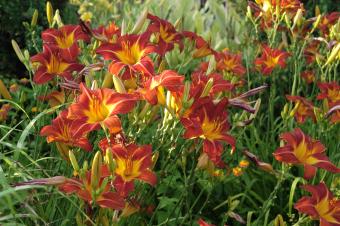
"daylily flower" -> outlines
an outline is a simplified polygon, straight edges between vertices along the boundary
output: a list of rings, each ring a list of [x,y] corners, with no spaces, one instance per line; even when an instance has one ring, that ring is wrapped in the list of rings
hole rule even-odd
[[[111,185],[107,181],[103,180],[111,175],[110,174],[106,166],[102,166],[100,171],[100,178],[98,184],[95,188],[91,185],[93,179],[90,171],[86,171],[84,179],[80,179],[76,178],[67,179],[63,184],[59,185],[59,190],[67,194],[71,194],[76,193],[77,196],[90,204],[93,204],[93,201],[101,207],[105,208],[109,208],[117,210],[122,210],[125,206],[124,198],[120,196],[119,193],[111,191]]]
[[[214,224],[210,224],[206,222],[201,218],[200,218],[197,223],[198,223],[199,226],[216,226]]]
[[[34,65],[34,63],[38,63],[38,67],[33,77],[33,81],[38,84],[42,84],[47,82],[53,79],[57,75],[72,81],[72,71],[80,71],[84,66],[75,62],[65,60],[62,56],[62,54],[59,49],[52,49],[46,45],[43,46],[43,52],[31,57],[31,61]]]
[[[261,10],[264,14],[269,14],[275,11],[278,6],[281,14],[285,12],[290,18],[294,17],[298,9],[303,9],[303,3],[302,3],[298,0],[278,0],[280,1],[274,0],[255,0],[256,3],[260,6]]]
[[[326,99],[328,107],[330,108],[338,104],[340,104],[340,87],[337,82],[332,82],[328,83],[324,82],[325,83],[318,83],[318,86],[321,91],[321,92],[317,97],[317,99]]]
[[[318,27],[321,31],[323,35],[327,37],[329,35],[330,29],[333,25],[337,23],[337,22],[340,17],[340,12],[332,12],[332,13],[324,15],[321,19],[320,23],[319,23]]]
[[[304,123],[306,119],[306,118],[310,117],[314,121],[316,121],[316,119],[314,111],[314,107],[312,103],[304,98],[299,96],[294,96],[286,95],[286,98],[290,101],[295,102],[295,106],[291,113],[292,114],[294,114],[295,120],[299,123]]]
[[[91,151],[92,147],[87,138],[86,135],[89,131],[89,126],[85,124],[81,125],[76,121],[71,120],[66,117],[68,113],[65,109],[59,116],[52,121],[51,125],[44,126],[41,130],[40,133],[41,136],[46,136],[47,142],[49,143],[53,142],[57,142],[58,149],[61,153],[64,158],[68,155],[68,147],[75,147],[73,146],[79,147],[87,151]]]
[[[93,35],[100,40],[103,41],[110,43],[115,43],[118,37],[119,38],[121,35],[121,29],[113,22],[109,22],[109,25],[105,27],[104,26],[100,26],[96,29],[93,30]]]
[[[174,44],[179,44],[180,48],[184,48],[181,39],[182,39],[182,35],[176,31],[175,27],[170,23],[169,22],[149,13],[147,17],[151,22],[147,29],[147,31],[155,34],[156,38],[157,47],[155,50],[159,55],[164,56],[166,52],[170,51],[174,48]]]
[[[233,54],[226,50],[223,51],[215,54],[216,63],[217,61],[216,66],[217,70],[221,71],[225,71],[231,73],[241,76],[245,74],[246,73],[246,69],[245,68],[242,64],[241,54]]]
[[[47,100],[49,105],[52,107],[54,107],[62,104],[65,103],[65,94],[63,90],[61,91],[53,91],[48,94],[44,96],[39,96],[38,99],[44,101],[46,101]]]
[[[306,60],[307,64],[311,64],[315,62],[318,56],[319,57],[321,58],[322,56],[319,52],[320,41],[318,40],[314,40],[307,44],[307,45],[304,50],[304,56]]]
[[[83,123],[91,125],[91,130],[95,130],[99,128],[101,123],[109,129],[110,133],[116,133],[121,131],[121,124],[117,114],[123,114],[127,113],[132,110],[138,98],[132,94],[123,94],[115,92],[113,90],[105,88],[93,90],[89,90],[82,82],[80,86],[81,93],[76,103],[70,104],[69,109],[68,118],[78,120]]]
[[[303,197],[295,203],[294,208],[300,212],[309,215],[312,219],[320,221],[320,226],[335,226],[340,225],[340,200],[334,197],[331,191],[329,190],[324,182],[319,183],[321,184],[315,185],[303,185],[303,189],[311,193],[313,196],[305,196]]]
[[[227,133],[229,129],[228,116],[227,112],[225,108],[228,103],[227,99],[223,99],[215,105],[210,97],[206,97],[198,100],[191,106],[190,112],[187,116],[181,118],[181,122],[186,130],[184,134],[184,138],[189,139],[197,138],[201,138],[204,140],[203,145],[203,151],[208,154],[210,159],[216,166],[223,167],[225,165],[222,160],[221,157],[223,153],[223,146],[221,142],[223,141],[228,143],[232,146],[232,150],[236,149],[235,148],[235,139]]]
[[[163,88],[164,88],[172,92],[178,92],[182,91],[184,86],[183,82],[184,80],[184,76],[178,74],[174,71],[169,70],[165,70],[160,74],[152,77],[145,83],[144,88],[140,89],[140,91],[143,96],[149,103],[154,105],[158,103],[165,105],[165,96]]]
[[[148,77],[152,76],[154,72],[153,63],[151,58],[147,55],[155,51],[155,48],[149,44],[149,33],[144,33],[141,35],[125,35],[118,38],[116,43],[113,44],[109,43],[104,43],[95,51],[99,54],[102,55],[105,60],[112,60],[109,66],[109,71],[118,77],[124,68],[125,70],[121,76],[123,80],[131,79],[132,78],[137,77],[138,74]]]
[[[140,180],[145,182],[153,186],[157,183],[157,178],[154,172],[151,171],[152,161],[152,151],[151,146],[148,145],[138,146],[134,144],[129,144],[125,146],[121,144],[117,144],[112,146],[111,151],[112,149],[113,157],[116,162],[116,168],[115,170],[116,178],[114,183],[117,190],[124,196],[134,189],[134,180]]]
[[[191,76],[191,81],[192,81],[190,89],[190,98],[192,98],[196,99],[200,97],[201,97],[203,91],[207,84],[209,80],[212,80],[211,88],[209,91],[209,95],[211,95],[212,96],[221,92],[228,92],[232,91],[235,87],[234,85],[229,82],[229,81],[224,79],[223,76],[217,73],[212,73],[208,75],[207,76],[204,72],[198,71],[197,72],[193,72]]]
[[[10,111],[11,107],[11,105],[9,104],[3,104],[0,109],[0,122],[2,122],[6,120],[8,116],[8,112]]]
[[[301,76],[306,82],[308,84],[312,83],[315,79],[315,76],[313,71],[307,70],[302,72],[301,71]]]
[[[51,28],[42,32],[42,38],[43,42],[53,48],[57,48],[61,50],[61,54],[65,60],[72,61],[76,59],[80,52],[77,42],[79,40],[89,41],[89,36],[85,33],[82,31],[81,26],[77,25],[66,25],[56,29]]]
[[[190,39],[195,42],[195,45],[196,49],[193,54],[194,59],[195,58],[199,58],[207,56],[215,53],[215,51],[211,48],[209,43],[206,41],[200,36],[193,32],[187,31],[183,31],[182,34],[186,37]]]
[[[287,52],[277,49],[273,49],[266,45],[263,45],[263,49],[262,56],[258,58],[255,59],[255,63],[256,69],[262,73],[263,75],[267,75],[271,74],[274,69],[279,66],[279,67],[284,68],[286,67],[286,59],[287,59],[289,55]]]
[[[302,129],[297,128],[292,132],[287,132],[280,135],[280,139],[286,142],[286,143],[283,147],[279,147],[273,154],[276,160],[287,163],[304,166],[304,178],[309,179],[315,176],[316,172],[316,168],[322,168],[333,173],[340,173],[340,169],[331,163],[325,153],[326,148],[320,141],[314,140],[310,137],[302,132]]]

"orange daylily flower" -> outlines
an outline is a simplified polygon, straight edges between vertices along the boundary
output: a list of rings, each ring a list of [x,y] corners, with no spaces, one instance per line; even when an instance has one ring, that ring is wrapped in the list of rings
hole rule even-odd
[[[255,0],[255,1],[261,9],[261,11],[265,14],[271,14],[274,10],[275,12],[276,7],[279,7],[280,11],[281,14],[285,12],[290,18],[294,17],[299,8],[303,10],[303,3],[302,3],[298,0]]]
[[[77,25],[66,25],[59,28],[60,29],[55,29],[51,28],[44,31],[41,34],[43,42],[53,48],[56,48],[60,49],[61,54],[65,60],[72,61],[76,59],[80,52],[77,42],[79,40],[89,41],[89,36],[85,33],[82,31],[81,26]]]
[[[198,99],[202,94],[207,83],[208,83],[209,79],[212,79],[213,81],[209,94],[211,96],[213,96],[218,93],[227,91],[228,92],[232,91],[235,87],[234,85],[229,82],[229,81],[224,79],[223,76],[217,73],[212,73],[208,75],[201,71],[197,71],[192,73],[191,78],[192,84],[191,82],[190,93],[190,98]]]
[[[147,81],[145,83],[143,88],[139,90],[144,98],[149,102],[149,103],[154,105],[158,103],[163,104],[165,104],[165,96],[163,88],[167,89],[171,92],[180,92],[182,91],[184,86],[183,82],[184,80],[184,76],[178,74],[174,71],[170,70],[165,70],[160,74],[152,77]]]
[[[95,130],[99,128],[101,123],[109,129],[110,133],[116,133],[121,131],[121,124],[120,120],[116,114],[123,114],[127,113],[133,109],[138,98],[132,94],[124,94],[118,93],[110,89],[105,88],[93,90],[89,90],[82,82],[80,86],[81,93],[76,103],[70,104],[69,109],[68,118],[78,120],[83,123],[91,125],[91,130]]]
[[[198,223],[199,226],[216,226],[214,224],[210,224],[206,222],[201,218],[200,218],[197,223]]]
[[[9,104],[3,104],[0,109],[0,122],[2,122],[6,120],[8,116],[8,112],[10,111],[11,107],[11,105]]]
[[[118,191],[122,196],[126,196],[130,191],[134,190],[134,180],[141,180],[153,186],[157,183],[157,177],[155,173],[151,171],[152,163],[152,151],[151,146],[148,145],[138,146],[134,144],[129,144],[125,146],[121,144],[117,144],[112,146],[111,151],[112,149],[113,156],[116,162],[116,168],[115,170],[116,178],[114,182],[115,186]]]
[[[333,123],[337,123],[340,122],[340,112],[339,108],[336,107],[340,105],[340,87],[337,82],[332,82],[328,83],[324,82],[326,83],[318,83],[318,86],[321,91],[321,92],[317,97],[318,100],[322,99],[326,100],[326,111],[330,111],[329,115],[331,115],[330,121]]]
[[[315,185],[303,185],[303,189],[311,193],[313,196],[305,196],[303,197],[295,203],[294,208],[300,212],[309,215],[312,219],[320,221],[320,226],[336,226],[340,225],[340,200],[334,197],[331,191],[329,190],[324,182],[319,183],[321,184]]]
[[[229,143],[234,151],[236,142],[234,138],[227,133],[229,128],[229,124],[227,120],[228,116],[226,109],[225,109],[228,102],[227,99],[222,99],[218,104],[214,104],[213,100],[209,97],[207,97],[198,99],[190,108],[190,113],[185,116],[181,118],[181,122],[186,130],[183,137],[187,139],[200,138],[204,140],[203,145],[203,151],[208,154],[211,161],[219,167],[224,167],[224,164],[221,158],[223,151],[223,146],[221,142],[223,141]]]
[[[321,91],[321,92],[317,97],[317,99],[322,100],[320,99],[325,99],[327,100],[327,104],[329,108],[334,107],[332,106],[339,105],[340,103],[340,87],[337,82],[332,82],[328,83],[324,82],[325,83],[318,83],[318,86]]]
[[[72,81],[72,71],[79,71],[83,69],[83,65],[77,63],[72,61],[68,61],[63,58],[61,53],[59,49],[51,49],[49,46],[45,45],[43,47],[43,52],[38,54],[31,57],[31,63],[38,63],[39,65],[34,75],[33,81],[38,84],[42,84],[47,82],[53,79],[57,75]]]
[[[330,29],[333,25],[337,23],[340,17],[340,12],[332,12],[332,13],[324,15],[321,19],[320,23],[319,23],[318,27],[322,33],[325,37],[328,37],[330,30]]]
[[[103,184],[105,178],[109,178],[110,174],[106,166],[101,166],[101,170],[98,184],[95,189],[91,185],[92,176],[90,171],[85,172],[85,178],[81,179],[77,178],[66,179],[64,183],[58,186],[59,190],[67,194],[71,194],[76,193],[77,196],[90,204],[92,204],[94,200],[96,204],[103,208],[109,208],[117,210],[122,210],[125,206],[124,198],[119,195],[119,193],[111,191],[111,187],[110,183]],[[98,190],[100,192],[98,195]],[[96,195],[93,197],[94,193]]]
[[[109,72],[115,75],[119,76],[121,72],[125,69],[121,77],[124,80],[126,80],[137,77],[138,74],[148,77],[152,76],[154,72],[153,63],[151,59],[148,55],[153,52],[155,52],[155,48],[149,44],[149,40],[150,34],[144,33],[140,35],[125,35],[118,38],[116,43],[104,43],[95,51],[99,54],[102,55],[105,60],[112,60],[109,66]]]
[[[302,130],[297,128],[292,132],[287,132],[280,135],[280,139],[286,142],[286,143],[283,147],[279,147],[273,154],[276,160],[287,163],[299,165],[304,165],[304,178],[309,179],[315,176],[316,172],[316,168],[322,168],[330,172],[335,173],[340,173],[340,169],[331,163],[325,153],[326,148],[320,141],[314,140],[310,137],[308,135],[304,134]]]
[[[211,48],[209,43],[206,41],[200,36],[193,32],[187,31],[183,31],[182,34],[186,37],[190,39],[195,42],[195,45],[196,49],[193,54],[194,59],[195,58],[199,58],[207,56],[213,54],[215,54],[215,51]]]
[[[315,81],[315,75],[313,71],[307,70],[302,72],[301,73],[301,77],[305,80],[307,84],[309,84]]]
[[[41,136],[46,136],[47,142],[49,143],[53,142],[57,142],[67,146],[75,147],[73,146],[79,147],[87,151],[91,151],[92,147],[87,138],[86,135],[89,131],[89,126],[85,124],[80,126],[77,121],[71,120],[66,117],[68,113],[65,109],[59,116],[52,121],[51,125],[44,126],[41,130],[40,133]]]
[[[254,64],[255,62],[256,69],[262,73],[263,75],[267,75],[271,74],[274,69],[279,66],[282,68],[286,68],[286,59],[287,59],[289,55],[287,52],[277,49],[273,49],[266,45],[263,45],[263,49],[262,56],[258,58],[256,58]]]
[[[164,56],[166,52],[171,51],[176,43],[180,46],[181,50],[183,48],[183,44],[181,40],[182,39],[182,35],[176,31],[175,27],[170,23],[169,22],[149,13],[147,17],[151,22],[147,29],[147,31],[152,33],[155,34],[156,38],[157,47],[155,50],[159,55]]]
[[[104,26],[100,26],[96,29],[93,30],[93,35],[100,40],[106,42],[111,43],[115,43],[116,39],[120,37],[121,35],[121,29],[113,22],[109,22],[109,25],[105,27]]]
[[[230,72],[240,76],[244,75],[246,73],[246,69],[245,68],[242,64],[241,54],[233,54],[227,50],[225,50],[223,51],[215,54],[216,63],[217,61],[216,66],[217,70],[222,71]]]
[[[310,117],[315,123],[316,119],[314,111],[314,105],[309,101],[302,97],[298,96],[294,96],[286,95],[286,97],[288,100],[296,103],[292,113],[294,113],[295,120],[299,123],[304,123],[306,119],[306,118]]]
[[[65,103],[65,94],[63,90],[61,91],[53,91],[48,94],[44,96],[39,96],[38,99],[44,101],[48,101],[48,104],[52,107],[54,107],[62,104]]]

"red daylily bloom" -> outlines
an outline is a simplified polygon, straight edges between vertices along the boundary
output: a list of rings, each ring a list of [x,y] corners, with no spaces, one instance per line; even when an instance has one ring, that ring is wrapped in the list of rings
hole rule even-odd
[[[332,12],[332,13],[325,15],[322,17],[320,22],[318,26],[318,27],[321,31],[324,36],[328,37],[330,30],[331,26],[332,26],[337,23],[337,22],[340,17],[340,12]]]
[[[154,172],[152,172],[150,168],[152,165],[152,151],[151,146],[147,145],[142,146],[138,146],[134,144],[130,144],[125,146],[118,144],[112,146],[111,151],[112,149],[113,156],[116,162],[116,168],[115,170],[116,178],[114,183],[117,190],[124,196],[134,189],[134,180],[141,180],[153,186],[157,183],[157,178]]]
[[[215,54],[215,51],[211,48],[209,43],[205,41],[202,37],[193,32],[185,31],[184,30],[183,35],[186,37],[190,39],[195,42],[196,49],[193,54],[194,59],[195,58],[199,58],[207,56],[213,54]]]
[[[316,119],[314,112],[314,107],[312,103],[304,98],[299,96],[294,96],[286,95],[286,97],[288,100],[296,103],[294,108],[293,111],[295,119],[298,123],[304,123],[306,119],[306,118],[310,117],[315,123]]]
[[[110,22],[108,26],[104,27],[105,26],[101,26],[96,29],[93,30],[93,32],[94,36],[99,38],[99,40],[102,40],[109,43],[115,43],[116,39],[120,37],[121,35],[121,30],[114,22]]]
[[[315,176],[316,172],[316,167],[324,169],[333,173],[340,173],[340,169],[331,163],[328,158],[324,153],[326,148],[324,146],[320,141],[314,140],[310,137],[302,132],[302,129],[296,128],[293,132],[289,132],[281,134],[279,138],[287,143],[283,147],[279,147],[273,154],[276,160],[287,163],[299,165],[304,165],[304,178],[309,179]]]
[[[266,45],[263,45],[263,49],[262,56],[260,57],[255,59],[255,63],[256,69],[262,73],[263,75],[267,75],[271,74],[274,69],[279,66],[282,68],[286,68],[286,59],[287,59],[289,55],[287,52],[279,50],[280,49],[273,49]]]
[[[140,91],[144,97],[149,103],[154,105],[158,103],[165,104],[165,97],[163,88],[165,88],[170,91],[173,92],[179,92],[183,90],[184,84],[183,85],[184,78],[183,76],[178,74],[174,71],[169,70],[165,70],[160,74],[152,77],[145,83],[144,87],[145,88],[140,90]]]
[[[149,13],[147,17],[151,22],[149,26],[148,25],[147,31],[148,31],[155,34],[156,38],[157,47],[155,50],[159,55],[164,56],[166,52],[171,51],[174,47],[175,43],[179,44],[180,48],[183,48],[183,45],[181,41],[182,37],[182,35],[176,31],[175,27],[170,23],[169,22]]]
[[[192,98],[196,99],[200,97],[209,79],[213,79],[213,83],[211,88],[209,92],[209,95],[213,96],[214,95],[221,92],[227,91],[229,92],[235,88],[235,86],[229,82],[230,81],[224,79],[223,76],[217,73],[212,73],[208,75],[200,71],[196,71],[198,72],[194,72],[191,76],[192,83],[190,89],[190,98]]]
[[[313,83],[311,82],[315,81],[315,76],[313,71],[307,70],[302,72],[301,71],[301,76],[306,82],[308,84]]]
[[[59,190],[67,194],[71,194],[76,193],[77,196],[92,205],[94,199],[99,206],[105,208],[109,208],[119,210],[124,209],[125,205],[124,199],[118,193],[110,191],[111,187],[110,183],[103,184],[105,178],[110,176],[109,172],[106,166],[101,166],[101,175],[97,187],[93,188],[91,185],[91,172],[87,171],[83,180],[77,178],[67,179],[63,184],[59,185]],[[101,191],[99,194],[94,191]],[[94,193],[96,193],[94,198],[93,195]]]
[[[70,80],[72,79],[72,71],[79,71],[83,69],[83,65],[79,64],[75,62],[71,62],[66,60],[62,57],[62,53],[57,49],[52,49],[45,44],[43,47],[43,53],[40,53],[31,57],[31,63],[40,63],[33,77],[33,81],[38,84],[42,84],[47,82],[53,79],[57,75]]]
[[[76,59],[79,54],[80,50],[77,43],[78,40],[82,40],[89,41],[89,36],[85,33],[82,31],[81,26],[77,25],[66,25],[57,29],[48,29],[42,32],[42,39],[44,43],[54,48],[56,48],[60,49],[61,54],[65,60],[72,61]]]
[[[113,44],[109,43],[103,43],[96,51],[98,54],[102,55],[105,60],[112,60],[109,66],[109,71],[118,77],[124,68],[125,70],[121,78],[124,80],[130,79],[136,77],[138,73],[142,74],[147,77],[153,76],[154,71],[152,59],[147,55],[155,51],[155,48],[149,44],[149,33],[144,33],[141,35],[125,35],[118,38],[116,43]]]
[[[127,113],[132,110],[138,98],[134,95],[130,94],[124,94],[118,93],[110,89],[105,88],[93,90],[89,90],[82,82],[80,86],[81,93],[76,103],[70,104],[69,109],[68,118],[78,120],[84,123],[91,125],[91,130],[98,129],[101,123],[102,123],[109,129],[110,133],[116,133],[121,131],[121,124],[120,120],[116,114],[123,114]]]
[[[246,73],[246,69],[245,68],[242,64],[241,54],[233,54],[226,50],[225,51],[215,54],[215,57],[217,64],[216,66],[217,70],[222,71],[231,72],[237,75],[241,76],[245,74]]]
[[[321,92],[317,97],[317,99],[326,99],[328,107],[330,108],[336,105],[340,104],[340,87],[337,82],[332,82],[328,83],[318,83],[318,86],[321,91]]]
[[[81,125],[80,127],[78,121],[71,120],[66,117],[68,113],[65,109],[58,117],[53,120],[51,125],[44,126],[41,130],[40,133],[41,136],[46,136],[47,141],[48,143],[55,142],[61,143],[67,146],[72,146],[80,147],[87,151],[91,151],[92,147],[88,140],[86,136],[90,129],[88,125]]]
[[[210,224],[206,222],[201,218],[200,218],[197,223],[198,223],[199,226],[216,226],[214,224]]]
[[[340,225],[340,200],[334,197],[331,191],[327,187],[324,182],[319,183],[321,184],[315,185],[307,185],[303,186],[303,189],[311,193],[313,196],[305,196],[298,200],[294,207],[296,209],[300,212],[309,215],[312,219],[316,220],[320,220],[320,226],[336,226]]]
[[[223,150],[223,146],[221,142],[222,141],[229,143],[234,151],[235,147],[235,139],[227,133],[229,128],[228,117],[227,111],[225,109],[228,102],[225,98],[215,105],[212,99],[208,97],[197,100],[192,106],[190,112],[187,116],[181,118],[181,122],[186,130],[183,137],[187,139],[200,138],[204,139],[203,147],[203,151],[208,154],[211,161],[215,164],[220,167],[224,167],[224,164],[221,158]]]
[[[278,0],[280,1],[274,0],[255,0],[255,1],[260,7],[262,12],[266,14],[270,14],[272,12],[276,10],[276,7],[279,7],[280,11],[280,14],[283,14],[285,12],[290,18],[294,17],[298,10],[298,9],[302,9],[303,11],[303,3],[302,3],[298,0]]]
[[[54,107],[62,104],[65,103],[65,95],[64,91],[52,91],[52,92],[44,96],[39,96],[38,99],[44,101],[46,101],[47,100],[49,105],[52,107]]]

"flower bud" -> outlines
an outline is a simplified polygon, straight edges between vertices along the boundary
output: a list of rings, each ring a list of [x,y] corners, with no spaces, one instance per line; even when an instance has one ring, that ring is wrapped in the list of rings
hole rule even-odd
[[[104,77],[104,79],[102,83],[102,88],[111,88],[113,84],[112,74],[108,72],[107,72]]]
[[[59,28],[65,25],[63,24],[60,16],[59,10],[58,8],[55,12],[54,18],[53,21],[55,21],[57,23],[58,27]]]
[[[50,27],[52,27],[53,19],[53,9],[51,4],[50,1],[47,1],[46,6],[46,13],[48,22]]]
[[[246,17],[250,19],[251,21],[252,19],[252,12],[250,7],[248,4],[247,8]]]
[[[11,41],[12,45],[13,48],[17,56],[21,62],[24,62],[25,60],[24,55],[23,55],[21,50],[16,41],[12,39]]]
[[[320,9],[318,5],[316,5],[315,8],[315,16],[317,16],[321,15]]]
[[[329,56],[324,66],[326,66],[330,64],[337,58],[339,53],[340,53],[340,43],[336,43],[338,44],[334,47],[333,48],[330,55]]]
[[[286,225],[284,221],[283,222],[283,218],[280,214],[278,215],[277,216],[274,221],[274,226],[285,226]]]
[[[72,150],[69,150],[69,159],[73,168],[76,173],[78,173],[80,169],[78,163],[74,154]]]
[[[118,76],[114,75],[112,75],[112,78],[115,89],[118,93],[126,93],[125,87],[124,86],[121,80]]]
[[[116,164],[114,159],[113,156],[111,148],[107,148],[106,151],[105,159],[110,171],[112,173],[114,172],[116,168]]]
[[[39,10],[35,9],[32,17],[31,24],[32,27],[36,26],[38,17],[38,11]]]
[[[132,34],[136,34],[142,29],[145,22],[148,14],[148,10],[146,9],[143,10],[143,11],[137,20],[137,21],[131,32]]]
[[[293,20],[293,26],[292,26],[293,28],[298,27],[300,27],[302,23],[303,19],[303,12],[301,8],[299,8]]]
[[[175,21],[174,26],[176,29],[179,29],[182,24],[182,18],[181,17],[179,18]]]
[[[0,78],[0,96],[3,96],[5,100],[6,99],[11,100],[12,98],[8,90]]]
[[[98,186],[99,180],[101,176],[101,172],[102,160],[101,152],[99,151],[98,150],[94,157],[92,164],[91,173],[91,185],[92,189],[96,189]]]
[[[213,81],[214,82],[213,78],[210,78],[206,84],[201,95],[201,97],[205,97],[208,96],[211,89],[213,85]]]
[[[152,159],[152,165],[151,169],[153,169],[155,166],[159,157],[159,152],[157,151],[153,154]]]

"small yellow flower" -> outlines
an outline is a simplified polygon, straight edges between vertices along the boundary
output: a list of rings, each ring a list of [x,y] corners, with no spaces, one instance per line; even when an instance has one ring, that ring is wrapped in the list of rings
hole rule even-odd
[[[239,163],[239,167],[243,168],[247,168],[249,166],[249,162],[246,160],[241,160]]]
[[[31,112],[35,113],[39,111],[39,110],[36,106],[31,108]]]
[[[238,176],[237,177],[242,175],[243,173],[243,171],[241,167],[234,167],[232,170],[234,176]]]

